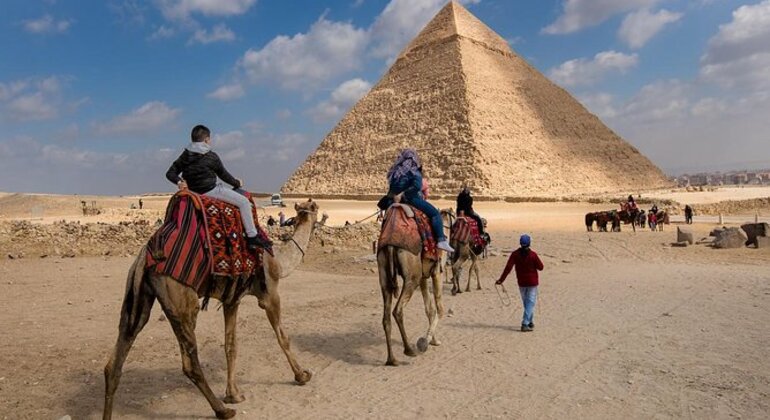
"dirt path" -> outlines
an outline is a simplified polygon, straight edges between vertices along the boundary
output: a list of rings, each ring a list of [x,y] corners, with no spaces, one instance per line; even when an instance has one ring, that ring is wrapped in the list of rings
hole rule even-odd
[[[239,322],[239,382],[247,400],[238,406],[240,418],[418,418],[590,418],[765,418],[770,409],[769,323],[770,273],[767,251],[738,249],[729,258],[712,250],[662,248],[662,234],[541,234],[536,245],[546,264],[533,334],[517,332],[521,312],[512,279],[508,284],[515,305],[502,309],[491,283],[506,261],[502,256],[482,262],[483,290],[451,297],[445,284],[445,304],[454,313],[438,326],[443,344],[414,359],[397,352],[402,367],[384,367],[385,348],[381,322],[381,301],[376,276],[363,267],[360,275],[326,273],[334,268],[318,269],[326,255],[318,251],[300,271],[281,282],[285,326],[301,363],[316,374],[307,386],[297,387],[264,315],[252,298],[244,303]],[[129,258],[46,259],[0,261],[0,418],[99,418],[103,393],[102,369],[117,333],[118,314]],[[129,356],[117,395],[116,414],[120,418],[211,418],[213,413],[195,387],[182,375],[177,343],[157,307]],[[225,390],[222,314],[213,308],[200,316],[197,328],[201,359],[211,386],[221,396]],[[407,307],[407,326],[413,341],[428,327],[419,295]],[[498,233],[499,246],[511,246],[516,233]]]

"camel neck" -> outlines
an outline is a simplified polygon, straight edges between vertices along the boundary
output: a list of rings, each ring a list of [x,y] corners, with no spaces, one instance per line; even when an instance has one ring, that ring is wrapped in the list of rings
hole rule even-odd
[[[284,241],[274,247],[275,251],[275,255],[274,259],[280,267],[280,278],[286,277],[297,268],[302,261],[306,249],[309,242],[312,229],[312,220],[296,225],[292,240]]]

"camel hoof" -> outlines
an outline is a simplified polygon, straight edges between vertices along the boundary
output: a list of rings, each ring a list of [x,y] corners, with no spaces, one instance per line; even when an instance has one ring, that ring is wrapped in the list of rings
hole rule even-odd
[[[431,345],[436,346],[440,346],[442,344],[440,340],[439,340],[434,336],[430,342]]]
[[[226,408],[222,411],[217,411],[215,416],[219,419],[229,419],[235,416],[236,414],[236,410],[228,408]]]
[[[242,402],[246,400],[243,394],[238,394],[236,395],[227,395],[223,400],[224,403],[229,404],[237,404]]]
[[[415,357],[419,355],[418,354],[412,347],[406,347],[404,350],[404,354],[407,356],[411,357]]]
[[[420,337],[417,342],[416,345],[420,353],[424,353],[427,351],[428,347],[428,340],[424,337]]]
[[[312,373],[308,370],[304,370],[299,374],[295,375],[295,380],[299,385],[303,385],[310,381],[312,377]]]
[[[395,359],[390,359],[386,361],[385,365],[388,366],[399,366],[399,362]]]
[[[452,288],[451,293],[453,296],[457,294],[459,292],[454,289],[453,290]]]

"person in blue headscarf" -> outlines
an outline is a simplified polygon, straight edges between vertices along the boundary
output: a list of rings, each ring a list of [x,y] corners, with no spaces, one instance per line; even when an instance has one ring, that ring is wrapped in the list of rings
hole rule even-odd
[[[402,201],[422,211],[430,220],[433,232],[437,240],[437,247],[447,252],[454,252],[454,249],[450,246],[444,233],[441,217],[438,209],[426,201],[422,194],[423,180],[421,162],[417,153],[414,149],[404,149],[400,153],[396,160],[389,170],[387,176],[389,184],[389,194],[391,197],[402,193]]]

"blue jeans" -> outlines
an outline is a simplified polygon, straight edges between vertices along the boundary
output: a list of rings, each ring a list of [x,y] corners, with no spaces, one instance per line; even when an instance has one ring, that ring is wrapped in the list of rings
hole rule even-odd
[[[537,298],[537,286],[532,287],[519,287],[522,300],[524,308],[524,312],[522,321],[522,325],[528,325],[533,322],[534,311]]]
[[[207,192],[203,195],[229,203],[238,207],[240,212],[242,221],[246,235],[249,237],[256,237],[258,233],[251,211],[251,202],[244,196],[229,188],[224,187],[222,184],[218,184],[215,188]]]
[[[426,201],[417,194],[415,194],[405,197],[408,203],[426,214],[430,221],[433,232],[436,238],[437,242],[445,241],[446,239],[443,229],[443,224],[440,213],[435,207]]]

